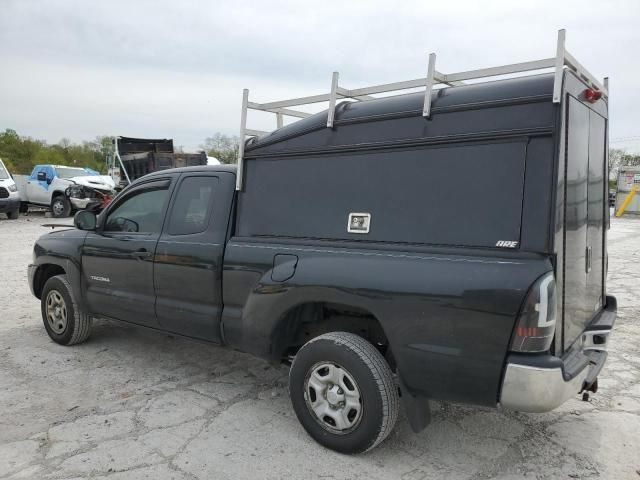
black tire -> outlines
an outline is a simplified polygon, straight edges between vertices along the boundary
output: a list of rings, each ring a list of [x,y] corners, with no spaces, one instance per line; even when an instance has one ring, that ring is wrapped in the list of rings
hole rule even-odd
[[[19,218],[19,210],[13,210],[8,212],[7,213],[8,219],[13,220],[15,220]]]
[[[332,332],[312,339],[299,350],[291,367],[289,381],[289,388],[291,400],[298,419],[310,436],[323,446],[342,453],[361,453],[372,449],[384,440],[392,430],[397,420],[399,405],[398,393],[391,370],[381,353],[370,343],[355,334],[344,332]],[[330,388],[324,391],[321,400],[317,395],[318,389],[311,384],[323,370],[325,364],[333,365],[341,375],[347,374],[339,383],[343,388],[337,388],[337,393],[351,390],[357,393],[361,407],[359,412],[355,409],[347,411],[344,403],[335,393],[330,401],[329,390],[338,386],[330,382]],[[338,417],[336,410],[346,411],[346,424],[353,423],[350,427],[339,430],[334,429],[335,423],[331,416],[326,415],[321,419],[313,411],[323,402],[328,404],[330,415]],[[337,399],[339,403],[330,404]]]
[[[72,345],[84,342],[89,336],[91,331],[92,321],[91,317],[80,310],[74,298],[72,289],[65,275],[58,275],[48,279],[44,286],[41,297],[41,311],[44,324],[46,330],[51,339],[62,345]],[[58,316],[50,314],[49,309],[58,303],[56,297],[60,298],[64,308],[64,323],[62,320],[62,314]]]
[[[29,204],[26,202],[22,202],[20,203],[19,212],[24,214],[28,213],[29,209]]]
[[[69,217],[71,213],[71,205],[68,199],[63,194],[59,194],[52,199],[51,206],[52,216],[56,218],[60,218]]]

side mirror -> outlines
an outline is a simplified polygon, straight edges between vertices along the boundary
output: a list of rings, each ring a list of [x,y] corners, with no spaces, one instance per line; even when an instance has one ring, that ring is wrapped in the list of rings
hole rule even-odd
[[[37,173],[37,181],[47,181],[46,172],[45,172],[42,171]]]
[[[77,229],[87,231],[96,231],[97,219],[96,215],[92,212],[85,210],[81,210],[76,213],[74,217],[74,225]]]

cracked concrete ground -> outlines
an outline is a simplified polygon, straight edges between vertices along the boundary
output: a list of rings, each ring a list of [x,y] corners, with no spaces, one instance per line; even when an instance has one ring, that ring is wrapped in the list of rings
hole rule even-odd
[[[0,478],[137,480],[326,478],[343,479],[543,479],[576,478],[640,479],[640,219],[613,219],[609,239],[610,262],[609,291],[619,298],[619,318],[611,344],[608,364],[600,376],[600,391],[587,403],[574,398],[554,413],[532,415],[433,402],[433,423],[419,435],[414,435],[402,415],[391,437],[371,453],[348,457],[322,448],[309,439],[293,414],[287,394],[287,370],[230,350],[114,323],[98,322],[88,343],[73,347],[62,347],[49,340],[42,326],[38,301],[30,296],[25,273],[34,240],[46,231],[40,225],[51,220],[32,215],[16,221],[0,220]]]

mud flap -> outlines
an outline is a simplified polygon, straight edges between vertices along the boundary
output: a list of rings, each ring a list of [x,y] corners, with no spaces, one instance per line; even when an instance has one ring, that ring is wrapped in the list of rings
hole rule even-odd
[[[425,429],[430,422],[431,417],[429,404],[427,398],[413,395],[405,385],[400,376],[398,376],[401,393],[401,397],[409,423],[414,433],[418,433]]]

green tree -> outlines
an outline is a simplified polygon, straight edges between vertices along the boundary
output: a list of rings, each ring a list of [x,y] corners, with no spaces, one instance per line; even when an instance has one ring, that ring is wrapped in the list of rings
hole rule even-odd
[[[222,163],[228,164],[237,163],[237,159],[239,150],[239,143],[240,141],[238,136],[230,136],[217,132],[212,136],[205,139],[204,144],[200,146],[208,155],[217,158]]]
[[[30,173],[36,164],[45,164],[70,165],[80,167],[87,167],[106,174],[106,157],[112,150],[112,136],[99,136],[93,141],[87,141],[77,144],[66,138],[61,139],[58,144],[49,145],[44,141],[20,136],[15,130],[8,129],[0,133],[0,156],[10,169],[12,173],[26,174]]]
[[[619,169],[622,164],[622,159],[626,152],[621,149],[611,148],[609,151],[609,175],[610,179],[616,179],[618,174]]]
[[[15,165],[8,159],[3,159],[3,162],[8,170],[8,171],[12,173],[17,171]],[[0,159],[2,158],[1,156]]]
[[[12,164],[12,173],[29,173],[33,167],[35,157],[39,151],[43,148],[44,142],[34,140],[28,137],[20,137],[15,130],[7,129],[0,134],[0,157],[6,162]]]
[[[609,150],[609,164],[610,180],[614,180],[617,179],[618,173],[621,167],[626,166],[636,166],[640,165],[640,155],[629,153],[623,149],[613,148]]]
[[[35,155],[34,159],[33,166],[41,164],[66,165],[65,158],[61,152],[55,149],[49,148],[43,148]],[[29,171],[24,173],[30,173]]]

